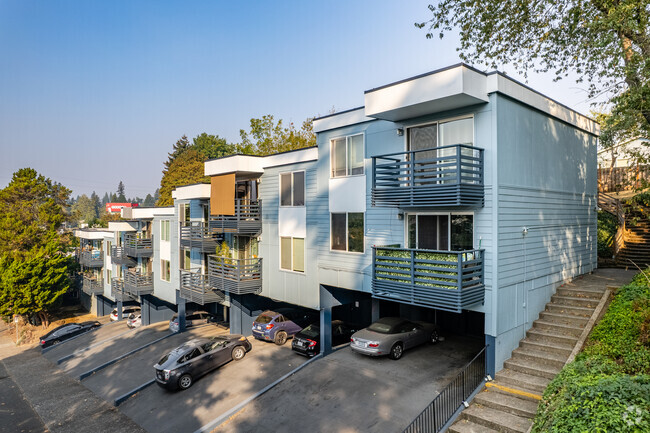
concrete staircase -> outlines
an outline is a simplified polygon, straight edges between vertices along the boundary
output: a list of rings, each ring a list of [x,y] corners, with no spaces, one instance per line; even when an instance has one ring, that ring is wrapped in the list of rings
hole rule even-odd
[[[624,245],[620,250],[616,256],[616,262],[617,266],[633,268],[635,264],[642,268],[644,268],[650,265],[650,221],[643,219],[633,222],[628,222],[626,216],[626,224],[624,234]]]
[[[498,372],[492,382],[488,382],[485,389],[476,396],[469,408],[465,409],[459,418],[447,431],[454,433],[483,433],[492,432],[525,433],[530,428],[541,396],[549,382],[555,377],[565,364],[606,289],[606,285],[587,275],[560,287],[529,330],[517,349],[513,351],[511,358],[504,363],[504,369]]]

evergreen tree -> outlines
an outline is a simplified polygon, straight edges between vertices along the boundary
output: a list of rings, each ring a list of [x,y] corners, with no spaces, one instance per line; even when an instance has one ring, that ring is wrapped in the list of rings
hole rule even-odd
[[[122,181],[120,181],[117,188],[117,200],[121,203],[123,203],[127,201],[125,194],[125,189],[124,185]]]
[[[173,200],[171,196],[171,192],[175,187],[209,181],[208,177],[203,175],[204,171],[203,167],[204,159],[202,154],[194,149],[188,149],[177,157],[168,168],[164,172],[159,193],[160,196],[155,206],[169,206],[173,205]]]
[[[105,207],[106,203],[110,202],[110,198],[108,193],[106,192],[103,197],[102,200],[101,205],[102,203],[102,207]]]
[[[154,206],[155,204],[155,202],[153,197],[151,194],[147,194],[147,195],[144,200],[143,205],[143,206],[148,207]]]

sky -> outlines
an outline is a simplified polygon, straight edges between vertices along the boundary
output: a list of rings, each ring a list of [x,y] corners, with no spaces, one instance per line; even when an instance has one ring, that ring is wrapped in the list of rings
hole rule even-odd
[[[458,63],[456,34],[441,39],[425,39],[426,31],[413,25],[428,18],[430,0],[389,1],[383,0],[273,1],[198,1],[90,0],[60,1],[0,0],[0,188],[6,187],[15,171],[27,166],[73,190],[72,195],[113,192],[122,180],[128,197],[144,197],[159,187],[163,164],[174,143],[183,135],[193,138],[204,131],[238,143],[240,129],[248,129],[250,120],[268,114],[298,126],[307,118],[362,106],[364,90]],[[584,85],[569,79],[555,83],[549,75],[530,75],[526,81],[505,65],[502,70],[548,96],[586,115],[591,108]]]

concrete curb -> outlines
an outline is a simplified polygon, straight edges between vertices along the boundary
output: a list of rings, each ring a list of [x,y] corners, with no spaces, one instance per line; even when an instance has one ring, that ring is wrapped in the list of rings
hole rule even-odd
[[[111,360],[80,375],[79,378],[80,381],[101,370],[145,348],[150,346],[171,336],[176,335],[176,333],[171,333],[152,341],[142,346],[130,351]]]
[[[565,366],[573,361],[577,355],[581,350],[587,338],[594,327],[598,318],[603,310],[613,290],[608,287],[603,294],[599,303],[594,311],[574,347],[566,362],[565,361]]]
[[[90,332],[95,331],[108,324],[104,324],[94,329],[75,336],[71,338],[65,340],[56,345],[53,345],[46,348],[42,348],[41,351],[42,354],[46,353],[51,350],[61,345],[74,340],[89,333]]]
[[[318,354],[286,374],[256,393],[221,415],[195,431],[194,433],[201,433],[210,432],[240,410],[245,406],[274,387],[312,362],[323,357],[321,354]]]
[[[133,395],[153,384],[156,381],[153,379],[141,385],[118,397],[114,400],[113,405],[116,407],[132,397]]]
[[[70,354],[58,359],[55,363],[58,365],[82,353],[107,342],[131,332],[131,330],[124,332],[111,337],[105,339],[90,345],[84,348],[79,349]]]

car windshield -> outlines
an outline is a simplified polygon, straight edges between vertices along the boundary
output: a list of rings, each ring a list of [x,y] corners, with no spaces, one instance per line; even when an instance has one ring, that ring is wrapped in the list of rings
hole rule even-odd
[[[375,322],[368,327],[369,330],[380,333],[389,334],[391,331],[391,326],[388,324],[380,322]]]
[[[274,319],[270,316],[262,314],[255,319],[255,322],[264,324],[269,323]]]
[[[319,326],[313,325],[309,325],[309,326],[305,328],[300,333],[308,337],[318,337],[320,333]]]

